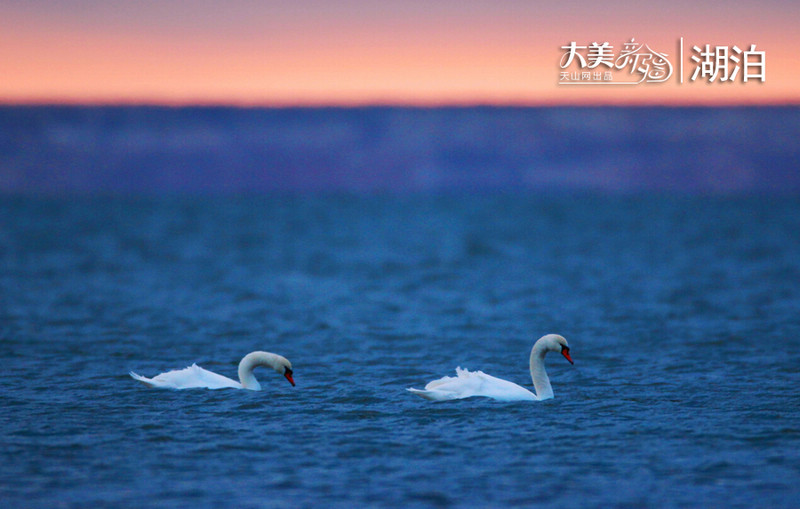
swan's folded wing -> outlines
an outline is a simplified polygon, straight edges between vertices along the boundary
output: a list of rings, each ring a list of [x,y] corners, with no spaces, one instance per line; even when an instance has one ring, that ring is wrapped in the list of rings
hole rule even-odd
[[[441,391],[433,390],[421,390],[413,388],[407,388],[408,391],[425,399],[433,401],[443,401],[455,399],[459,399],[457,395],[453,393]]]
[[[241,388],[241,384],[236,381],[205,369],[194,364],[190,367],[182,371],[189,371],[188,378],[186,387],[200,387],[212,389],[229,388]]]
[[[437,387],[446,386],[458,380],[458,377],[453,377],[445,376],[441,378],[430,382],[425,386],[425,390],[433,390],[437,388]]]
[[[484,374],[481,372],[474,373],[459,367],[456,369],[457,377],[452,377],[446,376],[430,382],[426,385],[424,390],[408,389],[409,391],[426,399],[437,401],[441,401],[457,399],[462,399],[477,395],[480,395],[484,381],[478,374]]]
[[[445,401],[459,398],[457,393],[447,388],[447,385],[451,382],[458,379],[457,378],[445,376],[440,379],[434,380],[428,383],[423,390],[412,388],[407,388],[408,391],[421,397],[433,401]],[[436,390],[440,387],[446,388],[443,390]]]
[[[160,374],[150,379],[131,373],[132,377],[151,387],[178,389],[199,388],[219,389],[224,388],[242,388],[240,383],[218,374],[212,372],[193,364],[192,366],[179,370],[174,370]]]
[[[536,400],[536,395],[517,384],[488,375],[481,371],[472,372],[458,367],[456,371],[457,377],[446,377],[427,383],[425,390],[407,389],[411,392],[429,400],[440,401],[468,398],[474,396],[481,396],[503,401]]]
[[[132,378],[143,383],[144,384],[149,387],[155,387],[155,386],[151,380],[136,373],[130,370],[129,374]]]
[[[474,395],[488,397],[500,401],[533,401],[537,400],[536,395],[523,387],[512,382],[495,377],[479,371],[471,374],[473,377],[481,380],[479,387]]]

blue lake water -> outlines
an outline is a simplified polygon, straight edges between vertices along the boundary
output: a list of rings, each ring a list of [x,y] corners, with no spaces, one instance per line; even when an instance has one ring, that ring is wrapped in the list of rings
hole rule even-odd
[[[554,194],[219,197],[145,198],[1,198],[0,211],[0,495],[5,507],[649,507],[797,507],[800,491],[800,199]],[[554,354],[546,359],[556,398],[545,402],[502,403],[480,398],[433,404],[405,392],[464,366],[529,386],[528,354],[535,339],[552,331],[569,339],[575,366]],[[278,352],[293,361],[296,388],[271,371],[257,370],[264,391],[150,390],[128,378],[130,369],[147,376],[194,363],[233,378],[239,358],[254,349]]]

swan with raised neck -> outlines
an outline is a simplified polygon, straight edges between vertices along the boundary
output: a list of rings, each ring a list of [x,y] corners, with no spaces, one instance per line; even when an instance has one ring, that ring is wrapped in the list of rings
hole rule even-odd
[[[555,334],[548,334],[539,339],[532,348],[529,360],[529,368],[536,395],[538,400],[552,399],[554,395],[550,381],[546,371],[544,362],[545,356],[548,352],[559,352],[572,364],[574,364],[569,353],[569,347],[566,339],[559,335]]]
[[[294,386],[292,365],[288,359],[277,354],[261,351],[254,351],[244,356],[239,363],[238,370],[239,382],[205,369],[196,364],[180,370],[174,370],[162,373],[152,378],[146,378],[131,371],[129,376],[152,388],[169,388],[173,389],[204,388],[212,389],[231,388],[247,389],[256,391],[261,390],[261,386],[254,374],[254,369],[260,366],[271,368],[284,377]]]
[[[253,390],[261,390],[261,386],[254,374],[254,369],[259,366],[269,367],[282,375],[294,386],[293,373],[290,361],[282,356],[268,352],[260,351],[254,351],[243,357],[238,366],[238,374],[242,388]]]
[[[544,365],[545,356],[549,352],[559,352],[573,365],[569,347],[565,338],[556,334],[547,334],[536,341],[532,348],[529,359],[529,367],[535,393],[511,382],[491,376],[480,371],[472,372],[466,369],[456,368],[457,377],[445,377],[429,382],[423,391],[409,387],[409,391],[421,397],[434,401],[442,401],[479,396],[487,397],[502,401],[519,401],[523,400],[538,401],[554,398],[552,387]]]

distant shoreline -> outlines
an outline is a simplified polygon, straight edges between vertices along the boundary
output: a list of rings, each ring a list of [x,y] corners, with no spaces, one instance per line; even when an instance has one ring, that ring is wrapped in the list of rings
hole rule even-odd
[[[181,193],[222,194],[282,192],[341,192],[580,191],[626,193],[789,194],[800,192],[800,106],[673,107],[655,106],[597,107],[356,107],[319,107],[245,108],[222,106],[5,106],[0,106],[0,193]]]

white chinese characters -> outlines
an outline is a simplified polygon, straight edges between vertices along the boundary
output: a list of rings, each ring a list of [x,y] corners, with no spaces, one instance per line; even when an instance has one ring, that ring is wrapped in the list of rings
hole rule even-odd
[[[756,45],[752,44],[749,50],[743,51],[735,45],[731,47],[725,46],[716,46],[712,49],[709,44],[705,44],[704,49],[693,45],[693,52],[698,53],[690,58],[697,65],[690,79],[694,81],[699,77],[712,84],[718,78],[720,82],[735,81],[741,69],[741,80],[746,83],[750,80],[759,80],[763,83],[766,79],[766,59],[764,51],[756,51]]]
[[[559,84],[568,85],[635,85],[645,83],[664,83],[673,76],[675,65],[678,69],[678,83],[684,83],[684,67],[683,38],[680,38],[680,45],[673,64],[668,53],[655,50],[633,38],[623,44],[618,54],[614,54],[614,46],[607,42],[579,45],[575,40],[560,48],[564,51],[561,58]],[[757,80],[762,82],[766,81],[766,57],[764,51],[757,51],[754,43],[745,51],[736,46],[712,46],[706,43],[703,48],[693,45],[693,54],[688,64],[695,65],[690,81],[725,82],[732,82],[739,79],[744,83]]]
[[[560,47],[566,51],[562,57],[560,64],[562,69],[567,69],[575,62],[581,70],[588,69],[595,69],[602,65],[609,69],[604,72],[577,72],[562,71],[560,81],[564,83],[575,84],[601,83],[606,84],[638,84],[644,82],[664,82],[672,75],[673,68],[665,53],[653,50],[647,44],[637,43],[633,38],[628,42],[624,43],[620,52],[616,59],[613,50],[613,46],[607,42],[600,43],[594,42],[586,46],[578,46],[574,40],[567,46]],[[614,79],[614,74],[623,74],[623,78],[619,81]],[[581,50],[585,50],[585,57]]]

